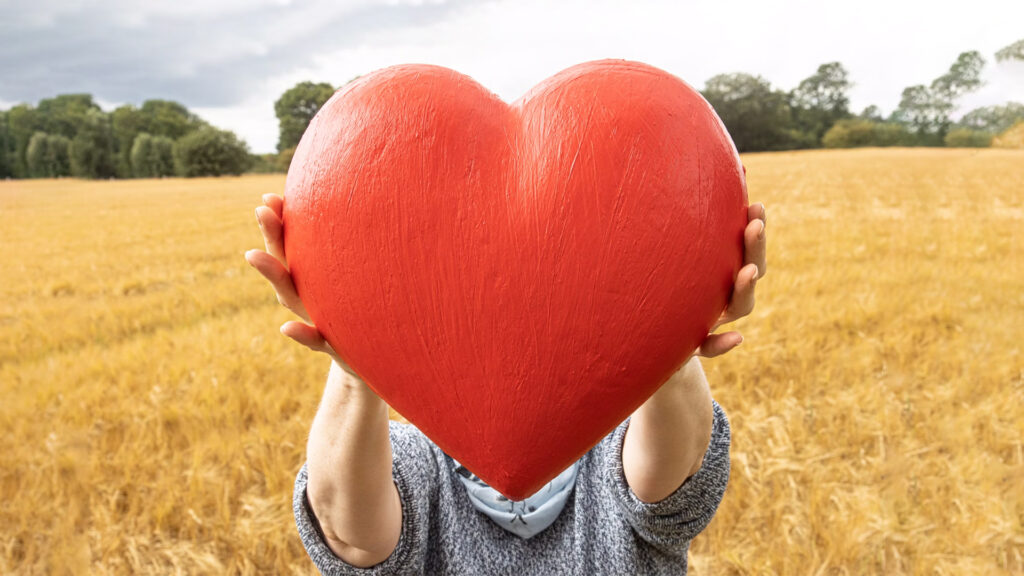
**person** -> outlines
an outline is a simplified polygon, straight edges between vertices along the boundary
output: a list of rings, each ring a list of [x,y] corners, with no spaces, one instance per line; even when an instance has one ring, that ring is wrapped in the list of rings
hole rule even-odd
[[[255,211],[267,250],[248,250],[245,259],[272,284],[279,302],[305,320],[284,323],[281,333],[332,360],[322,400],[312,423],[307,448],[307,460],[296,477],[293,506],[300,537],[313,563],[324,574],[354,575],[431,574],[686,574],[689,542],[709,524],[725,492],[729,474],[730,427],[724,411],[712,398],[699,358],[720,356],[742,342],[739,332],[710,333],[697,352],[631,416],[558,477],[524,502],[510,502],[443,452],[412,425],[389,421],[388,407],[331,348],[310,320],[292,282],[284,256],[281,197],[268,193]],[[755,283],[766,273],[765,208],[757,203],[749,207],[744,239],[745,263],[737,275],[730,303],[715,328],[749,314],[753,308]]]

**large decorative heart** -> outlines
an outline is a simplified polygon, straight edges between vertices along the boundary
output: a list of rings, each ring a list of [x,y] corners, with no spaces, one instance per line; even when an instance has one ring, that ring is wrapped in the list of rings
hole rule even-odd
[[[698,347],[727,303],[741,261],[747,199],[741,163],[726,130],[706,100],[677,77],[642,63],[607,59],[578,65],[556,74],[510,105],[465,75],[434,65],[401,65],[366,74],[337,92],[316,115],[298,146],[287,177],[284,210],[284,246],[297,289],[317,327],[347,364],[377,393],[446,452],[512,500],[527,497],[585,453],[658,389]]]

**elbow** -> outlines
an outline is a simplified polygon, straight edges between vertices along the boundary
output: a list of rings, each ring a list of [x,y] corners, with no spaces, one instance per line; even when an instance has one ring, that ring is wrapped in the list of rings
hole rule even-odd
[[[386,561],[397,547],[401,534],[402,515],[400,498],[393,484],[382,502],[377,506],[368,507],[376,512],[367,514],[365,506],[358,506],[363,514],[347,514],[344,505],[338,501],[336,493],[329,488],[314,488],[312,481],[307,485],[307,497],[311,510],[319,523],[321,532],[327,545],[336,556],[345,562],[358,568],[368,568]]]

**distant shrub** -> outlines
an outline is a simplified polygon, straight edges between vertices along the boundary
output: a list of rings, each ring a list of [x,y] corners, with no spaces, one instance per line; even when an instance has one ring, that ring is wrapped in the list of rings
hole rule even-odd
[[[872,146],[878,146],[882,147],[891,146],[910,145],[914,144],[914,136],[902,125],[894,123],[879,122],[862,119],[845,119],[839,121],[825,133],[822,139],[823,146],[827,148],[846,148]]]
[[[182,176],[189,177],[233,175],[240,175],[248,169],[252,160],[247,146],[233,132],[206,127],[187,134],[175,142],[173,151],[177,173]]]
[[[964,128],[952,129],[945,137],[944,142],[945,146],[949,147],[966,148],[982,148],[990,146],[994,137],[991,133]]]
[[[132,175],[137,178],[152,178],[173,176],[175,172],[173,149],[174,144],[171,139],[163,136],[153,136],[147,133],[140,133],[134,140],[130,154],[130,160]]]
[[[277,155],[277,165],[279,170],[286,173],[289,169],[296,149],[294,146],[283,150]]]
[[[268,153],[269,154],[252,155],[250,167],[248,171],[251,173],[261,174],[278,173],[285,172],[279,167],[278,154]]]
[[[30,140],[26,152],[26,161],[30,177],[37,178],[51,178],[67,176],[71,175],[70,150],[71,141],[66,137],[58,135],[53,135],[42,132],[35,132]]]
[[[992,147],[1018,149],[1024,149],[1024,120],[1017,122],[1017,123],[995,138],[992,142]]]

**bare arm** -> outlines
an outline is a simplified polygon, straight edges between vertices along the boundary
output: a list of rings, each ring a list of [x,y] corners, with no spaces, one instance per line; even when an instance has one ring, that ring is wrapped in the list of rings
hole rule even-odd
[[[322,400],[313,422],[307,447],[307,498],[331,550],[346,563],[359,567],[368,567],[385,561],[396,548],[401,534],[402,512],[398,492],[392,478],[392,453],[389,435],[388,407],[338,356],[314,326],[308,324],[309,316],[295,289],[284,256],[281,218],[282,202],[280,196],[264,195],[265,206],[256,209],[256,214],[268,251],[251,250],[245,254],[247,261],[271,282],[280,302],[307,322],[290,321],[281,327],[282,333],[314,351],[330,355],[332,362]]]
[[[639,499],[645,502],[657,502],[669,496],[699,470],[711,439],[713,412],[709,387],[699,360],[694,355],[669,380],[632,415],[623,444],[622,458],[623,470],[629,487]],[[715,328],[749,314],[753,309],[755,283],[766,272],[765,210],[757,203],[748,209],[748,224],[744,235],[745,265],[738,274],[731,301]],[[709,335],[698,352],[699,356],[712,357],[723,354],[742,343],[742,337],[736,332]]]
[[[354,566],[369,567],[384,561],[395,550],[401,531],[402,512],[398,493],[392,478],[392,453],[389,434],[387,405],[360,380],[345,372],[335,361],[332,365],[321,403],[312,425],[307,446],[308,498],[310,505],[320,524],[328,545],[339,558]]]
[[[627,483],[639,499],[645,502],[657,502],[672,494],[686,479],[698,471],[711,438],[713,411],[709,387],[698,359],[693,357],[632,415],[624,440],[622,456],[623,468]]]

